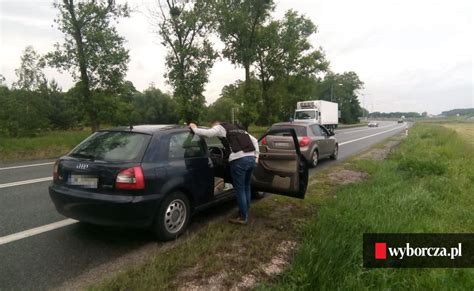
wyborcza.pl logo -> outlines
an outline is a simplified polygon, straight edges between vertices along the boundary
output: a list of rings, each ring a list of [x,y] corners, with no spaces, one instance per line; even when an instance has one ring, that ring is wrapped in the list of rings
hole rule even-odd
[[[439,268],[467,268],[474,267],[474,234],[406,234],[368,233],[363,235],[363,253],[364,267],[393,268],[408,268],[412,267]]]

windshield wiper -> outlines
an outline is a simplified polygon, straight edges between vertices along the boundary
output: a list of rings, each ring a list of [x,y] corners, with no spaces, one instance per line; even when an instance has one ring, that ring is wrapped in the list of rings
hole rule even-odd
[[[70,155],[70,156],[83,158],[93,160],[95,159],[95,156],[89,154],[77,153],[73,153],[71,154]]]

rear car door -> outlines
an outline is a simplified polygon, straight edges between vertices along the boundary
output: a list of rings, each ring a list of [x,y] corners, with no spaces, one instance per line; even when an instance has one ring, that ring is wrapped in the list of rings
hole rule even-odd
[[[335,134],[334,133],[333,131],[329,131],[325,126],[319,125],[321,131],[325,137],[327,154],[330,155],[334,152],[335,143],[335,139],[331,137]]]
[[[328,153],[328,147],[327,140],[325,136],[321,130],[319,125],[317,124],[313,124],[315,125],[311,125],[311,129],[313,132],[315,136],[315,138],[319,151],[320,156],[326,156]]]
[[[308,168],[306,163],[300,152],[299,143],[295,130],[292,128],[283,128],[271,130],[264,134],[259,140],[260,141],[267,136],[285,133],[291,136],[293,141],[293,146],[286,149],[278,149],[270,148],[266,145],[260,145],[260,152],[259,161],[252,175],[252,190],[256,191],[260,191],[297,198],[304,199],[308,182]]]
[[[168,138],[168,168],[167,166],[168,177],[173,178],[179,177],[183,179],[185,185],[192,194],[194,202],[198,205],[208,202],[213,198],[213,172],[210,163],[205,142],[202,138],[188,131],[182,131],[171,133]]]

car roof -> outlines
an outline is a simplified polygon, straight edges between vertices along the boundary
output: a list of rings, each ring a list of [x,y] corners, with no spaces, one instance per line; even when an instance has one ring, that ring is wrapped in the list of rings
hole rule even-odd
[[[103,131],[127,131],[141,133],[152,134],[169,130],[182,129],[187,129],[188,127],[183,125],[167,124],[146,124],[144,125],[136,125],[117,127],[108,129],[100,130]]]

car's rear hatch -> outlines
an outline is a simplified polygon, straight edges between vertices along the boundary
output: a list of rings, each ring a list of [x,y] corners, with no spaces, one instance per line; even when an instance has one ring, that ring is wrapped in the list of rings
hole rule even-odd
[[[85,140],[75,148],[66,156],[60,159],[55,166],[55,172],[54,183],[70,188],[80,189],[84,191],[97,192],[103,194],[113,194],[119,192],[130,191],[130,187],[117,186],[117,182],[124,181],[116,178],[120,174],[127,181],[128,176],[132,186],[132,182],[136,182],[140,178],[144,182],[143,172],[140,166],[141,161],[148,145],[151,139],[151,135],[129,131],[101,131],[95,133]],[[143,190],[143,187],[137,190]]]
[[[294,150],[294,142],[291,134],[285,133],[280,133],[276,135],[268,135],[262,143],[272,149],[290,150]],[[301,142],[303,138],[307,138],[307,129],[305,126],[287,125],[275,125],[270,128],[273,130],[291,128],[295,129],[296,134],[301,147]]]

